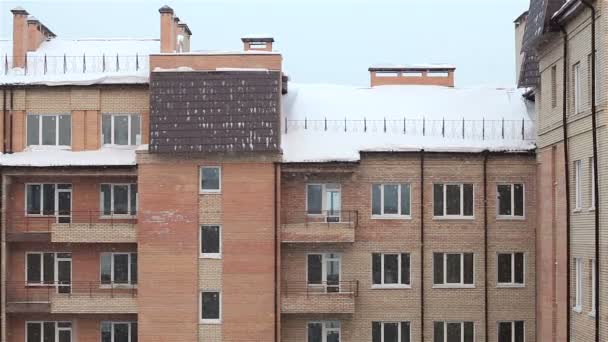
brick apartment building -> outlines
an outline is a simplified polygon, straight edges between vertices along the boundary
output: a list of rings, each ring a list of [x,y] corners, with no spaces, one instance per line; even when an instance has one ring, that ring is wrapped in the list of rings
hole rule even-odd
[[[190,28],[166,5],[160,9],[161,39],[63,39],[21,8],[13,9],[13,39],[1,42],[2,152],[0,159],[2,182],[1,342],[167,341],[450,342],[495,341],[499,342],[548,341],[536,338],[536,275],[537,174],[533,107],[517,89],[454,88],[454,65],[383,65],[370,67],[370,88],[290,83],[271,37],[245,36],[242,51],[190,51]]]
[[[522,41],[524,55],[519,86],[528,87],[535,98],[538,121],[538,135],[537,144],[539,203],[537,239],[537,304],[537,339],[544,341],[605,341],[608,337],[608,299],[603,295],[607,276],[606,239],[607,185],[604,181],[608,170],[606,154],[607,148],[606,121],[608,62],[608,49],[606,16],[608,8],[605,1],[532,0],[529,12],[522,17],[525,30]]]

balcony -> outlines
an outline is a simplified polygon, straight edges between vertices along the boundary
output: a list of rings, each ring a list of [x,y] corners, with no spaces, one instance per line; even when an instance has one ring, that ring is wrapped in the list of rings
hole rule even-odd
[[[7,296],[7,312],[16,313],[84,313],[93,314],[116,313],[124,314],[137,313],[137,285],[119,284],[102,284],[98,282],[75,282],[57,285],[56,283],[28,285],[23,282],[7,282],[6,286]]]
[[[351,243],[355,241],[355,229],[358,224],[358,211],[324,211],[319,214],[310,214],[306,212],[298,213],[296,215],[288,214],[288,218],[284,220],[281,226],[281,240],[285,243]]]
[[[15,212],[7,214],[7,240],[17,242],[52,242],[75,243],[137,243],[136,225],[137,219],[133,216],[114,214],[106,215],[99,211],[72,211],[63,216],[59,215],[28,216],[21,212]]]
[[[317,284],[312,285],[305,282],[289,282],[284,285],[282,289],[281,312],[285,314],[309,314],[313,313],[320,314],[353,314],[355,310],[355,300],[358,295],[358,281],[342,281],[340,282]]]

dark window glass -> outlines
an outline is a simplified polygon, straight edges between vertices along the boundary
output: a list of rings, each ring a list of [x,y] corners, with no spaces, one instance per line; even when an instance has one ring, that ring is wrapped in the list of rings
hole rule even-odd
[[[464,342],[474,342],[474,326],[473,322],[464,322]]]
[[[401,322],[401,341],[399,342],[410,342],[410,322]]]
[[[515,184],[514,187],[514,215],[517,216],[523,216],[524,214],[524,190],[523,184]]]
[[[128,124],[129,116],[114,116],[114,144],[119,145],[127,145],[129,142],[128,138],[129,130]]]
[[[53,184],[43,184],[43,215],[54,215],[55,213],[55,185]]]
[[[113,185],[113,186],[114,214],[125,215],[129,213],[129,207],[128,203],[129,195],[129,185]]]
[[[326,342],[340,342],[340,333],[337,331],[328,331],[327,333]]]
[[[511,260],[512,254],[498,254],[498,283],[512,283],[512,264]]]
[[[102,209],[103,215],[110,215],[112,214],[111,201],[111,185],[107,184],[102,184],[100,188],[101,192],[101,197]]]
[[[203,191],[215,191],[220,190],[220,167],[203,167],[202,169],[201,186]]]
[[[138,280],[137,258],[137,254],[136,253],[132,253],[130,254],[131,260],[130,259],[131,275],[131,284],[137,284]]]
[[[204,254],[209,254],[220,253],[220,226],[203,226],[201,229],[201,252]]]
[[[522,284],[524,283],[524,269],[525,271],[524,262],[524,257],[523,253],[516,253],[514,254],[515,262],[515,280],[514,278],[515,283]]]
[[[40,127],[40,115],[27,115],[27,145],[39,145],[40,143],[39,139]]]
[[[136,145],[141,142],[140,134],[140,130],[141,126],[140,121],[140,116],[138,115],[131,115],[131,139],[130,144],[132,145]]]
[[[384,284],[394,284],[398,283],[398,255],[384,255]]]
[[[308,284],[322,284],[322,255],[318,254],[308,254]]]
[[[398,185],[384,185],[384,214],[398,214],[399,207],[398,202],[399,198],[398,193]]]
[[[138,323],[134,322],[135,323],[131,323],[131,341],[129,342],[138,342]]]
[[[308,326],[308,342],[323,342],[322,339],[322,332],[323,328],[322,327],[322,323],[309,323]]]
[[[129,282],[129,278],[128,274],[129,270],[129,254],[114,254],[113,256],[114,266],[113,264],[114,270],[113,268],[114,276],[114,283],[121,284],[125,284]]]
[[[498,193],[499,211],[499,215],[512,215],[511,208],[511,185],[498,185],[497,189]]]
[[[111,129],[112,129],[111,124],[112,116],[110,115],[106,114],[102,115],[102,126],[103,144],[112,144]]]
[[[410,215],[410,185],[408,184],[401,184],[401,215]]]
[[[398,339],[398,334],[399,324],[397,323],[384,323],[384,341],[382,342],[399,342]]]
[[[58,342],[71,342],[71,330],[59,330],[58,333]]]
[[[27,279],[28,283],[39,283],[41,280],[41,256],[38,254],[27,254]]]
[[[510,322],[500,322],[498,328],[498,342],[513,342],[512,337],[512,323]]]
[[[114,342],[129,342],[129,324],[127,323],[114,323],[113,327],[114,333]]]
[[[309,214],[322,214],[322,185],[307,185],[307,206]]]
[[[410,284],[410,255],[408,254],[403,253],[402,255],[401,253],[401,284]]]
[[[444,267],[443,263],[444,261],[444,254],[442,253],[434,253],[433,256],[433,272],[434,284],[443,284],[444,282],[444,275],[443,271]]]
[[[515,330],[515,342],[524,342],[524,321],[516,321],[514,322]]]
[[[445,342],[444,333],[444,322],[434,322],[434,336],[433,338],[434,342]]]
[[[473,254],[471,253],[466,253],[463,255],[464,261],[464,283],[467,284],[473,284],[474,282],[474,267]]]
[[[381,323],[379,322],[372,322],[372,342],[382,342],[381,339],[382,334],[381,329]]]
[[[434,184],[433,190],[434,198],[434,216],[444,216],[443,209],[444,204],[443,199],[443,184]]]
[[[372,185],[372,214],[375,215],[380,215],[382,214],[381,209],[381,185],[374,184],[376,185]]]
[[[111,273],[112,271],[111,266],[111,262],[112,254],[108,253],[102,253],[101,256],[101,264],[100,268],[101,278],[101,283],[104,284],[110,284],[111,282]]]
[[[27,187],[27,213],[33,215],[41,213],[41,185],[37,184],[28,184]]]
[[[220,298],[219,292],[202,292],[202,319],[219,319]]]
[[[377,254],[376,253],[372,254],[372,266],[373,280],[373,284],[381,284],[382,282],[381,259],[381,254]]]
[[[138,189],[137,184],[130,184],[130,214],[132,215],[136,215],[137,213],[137,205]]]
[[[53,253],[44,253],[43,256],[44,270],[43,279],[44,283],[49,284],[51,284],[55,282],[55,278],[54,274],[55,268],[55,254]]]
[[[447,202],[446,207],[447,215],[461,215],[461,202],[460,185],[446,185],[446,198]]]
[[[447,261],[446,268],[447,274],[446,279],[447,283],[461,283],[461,255],[457,254],[447,254]]]
[[[463,187],[463,215],[466,216],[473,216],[473,208],[474,204],[473,199],[474,198],[473,193],[473,185],[471,184],[464,184]]]
[[[447,323],[447,342],[462,342],[462,334],[461,323]]]
[[[42,324],[40,323],[27,323],[27,342],[39,342],[41,341],[42,333]]]
[[[42,124],[42,145],[57,145],[57,137],[56,133],[57,125],[57,116],[51,116],[45,115],[41,116]]]
[[[59,118],[59,145],[66,146],[70,146],[71,144],[71,115],[60,115]]]
[[[55,342],[55,330],[56,326],[55,322],[44,322],[43,325],[43,342]]]
[[[112,327],[110,322],[102,322],[101,325],[101,342],[112,342],[111,337],[112,331]]]

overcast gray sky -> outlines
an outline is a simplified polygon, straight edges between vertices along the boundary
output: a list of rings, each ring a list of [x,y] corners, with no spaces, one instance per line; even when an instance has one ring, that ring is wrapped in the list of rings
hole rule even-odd
[[[488,85],[511,86],[515,84],[514,66],[515,61],[513,20],[527,8],[530,0],[195,0],[108,0],[104,1],[70,0],[34,0],[12,1],[1,0],[0,5],[0,38],[10,38],[12,33],[11,8],[20,5],[46,25],[59,36],[73,38],[98,37],[159,37],[159,8],[164,4],[170,5],[181,20],[186,22],[193,32],[192,49],[241,49],[240,36],[252,33],[268,33],[274,35],[276,49],[283,53],[284,66],[293,81],[302,82],[351,84],[364,86],[368,84],[368,66],[380,63],[449,63],[457,65],[456,78],[457,86]]]

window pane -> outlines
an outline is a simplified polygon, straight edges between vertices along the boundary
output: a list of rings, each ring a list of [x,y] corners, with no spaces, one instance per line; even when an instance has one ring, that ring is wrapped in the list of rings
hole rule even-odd
[[[71,330],[59,330],[58,333],[58,342],[71,342]]]
[[[401,215],[410,215],[410,185],[408,184],[401,184]]]
[[[473,322],[464,322],[464,342],[474,342],[474,326]]]
[[[103,144],[110,144],[112,143],[111,136],[111,119],[112,119],[111,115],[104,114],[103,116],[102,114],[102,132]]]
[[[522,284],[524,283],[524,272],[525,268],[524,263],[524,257],[523,253],[515,253],[514,258],[515,258],[514,263],[515,261],[515,283]]]
[[[130,214],[132,215],[136,215],[137,213],[137,207],[138,189],[137,184],[131,184],[130,187]]]
[[[307,259],[308,283],[311,284],[322,284],[322,255],[318,254],[310,254]]]
[[[433,192],[434,194],[434,216],[443,216],[443,184],[434,184]]]
[[[384,341],[382,342],[399,342],[398,339],[398,333],[399,325],[396,323],[384,323]]]
[[[471,253],[466,253],[463,255],[464,259],[464,283],[467,284],[473,284],[474,282],[474,269],[473,254]]]
[[[332,331],[328,331],[327,334],[326,342],[340,342],[340,335],[339,331],[334,330]]]
[[[128,121],[129,116],[113,116],[114,124],[114,144],[119,145],[128,145],[129,142],[128,137],[129,132]]]
[[[445,342],[444,335],[444,322],[434,322],[434,342]]]
[[[498,342],[512,342],[512,334],[511,327],[512,323],[510,322],[501,322],[499,323],[498,332]]]
[[[379,322],[372,322],[372,342],[382,342],[381,339],[381,323]]]
[[[138,325],[135,321],[134,323],[131,323],[131,341],[129,342],[138,342]]]
[[[462,342],[462,338],[461,323],[447,323],[447,342]]]
[[[55,322],[44,322],[43,325],[43,342],[55,342],[55,329],[56,327]]]
[[[130,144],[133,145],[138,145],[141,143],[140,128],[140,116],[138,115],[131,115],[131,140]]]
[[[498,283],[512,283],[512,273],[511,254],[498,254]]]
[[[401,322],[401,341],[399,342],[410,342],[410,322]]]
[[[42,120],[42,145],[56,145],[56,140],[57,116],[52,116],[44,115],[41,116]]]
[[[110,215],[112,214],[111,209],[111,186],[108,184],[102,184],[100,188],[101,192],[101,199],[102,209],[103,215]]]
[[[219,292],[202,292],[202,319],[219,319]]]
[[[309,323],[308,326],[308,342],[323,342],[322,339],[322,323]]]
[[[446,185],[446,195],[447,203],[446,205],[447,215],[461,215],[460,190],[460,185]]]
[[[44,253],[43,256],[43,279],[44,283],[49,284],[51,284],[55,282],[55,276],[54,278],[55,272],[55,257],[54,253]]]
[[[27,283],[37,283],[41,282],[41,255],[37,254],[27,254]]]
[[[40,342],[41,340],[42,333],[41,324],[39,323],[27,323],[27,342]]]
[[[446,267],[447,275],[447,283],[461,283],[461,255],[457,254],[447,254],[447,263]]]
[[[127,323],[114,323],[113,327],[114,333],[114,342],[129,342],[129,324]]]
[[[43,215],[54,215],[55,213],[55,185],[53,184],[43,184]]]
[[[398,214],[398,185],[384,185],[384,214]]]
[[[128,214],[129,204],[128,206],[129,186],[127,185],[113,185],[113,204],[114,214]]]
[[[512,215],[511,208],[511,185],[498,185],[497,189],[498,193],[499,211],[499,215]]]
[[[524,342],[524,322],[522,321],[516,321],[514,322],[515,330],[515,342]]]
[[[111,283],[111,261],[112,255],[109,253],[102,253],[100,259],[100,263],[101,283],[103,284],[107,284]]]
[[[72,145],[71,144],[71,115],[60,115],[59,118],[59,145],[68,146]]]
[[[112,334],[111,328],[112,330],[111,323],[109,322],[102,322],[101,325],[101,342],[111,342],[111,332]]]
[[[322,185],[307,185],[307,206],[309,214],[321,214],[322,208]]]
[[[27,115],[27,145],[39,145],[39,134],[40,116],[38,115]]]
[[[131,284],[137,284],[138,280],[137,260],[137,253],[131,253],[130,255],[131,259],[130,263],[131,271],[130,269],[131,275]]]
[[[384,255],[384,284],[394,284],[398,283],[398,255]]]
[[[27,214],[41,214],[41,186],[37,184],[35,185],[29,184],[31,185],[27,185],[27,191],[26,195],[27,199]]]
[[[128,283],[129,279],[128,275],[129,269],[129,258],[128,254],[114,254],[113,257],[114,264],[113,267],[114,279],[114,283],[124,284]]]
[[[377,254],[376,253],[372,254],[372,266],[373,280],[373,284],[380,284],[382,283],[381,264],[381,254]]]
[[[433,272],[434,284],[442,284],[444,283],[443,278],[444,278],[443,271],[444,266],[443,265],[443,253],[434,253],[433,256]]]
[[[405,253],[401,254],[401,284],[410,284],[410,255]]]
[[[523,185],[521,184],[515,184],[514,187],[514,204],[515,206],[514,211],[514,215],[517,216],[523,216],[524,214],[524,196]]]
[[[473,185],[471,184],[464,184],[463,187],[463,201],[464,199],[463,208],[463,215],[468,216],[473,216]]]
[[[220,169],[216,167],[203,167],[202,170],[202,190],[220,190]]]
[[[372,184],[372,215],[381,215],[381,185],[374,184],[373,186]]]
[[[202,226],[202,238],[201,245],[202,249],[201,252],[205,254],[210,253],[220,253],[220,230],[219,226]]]

